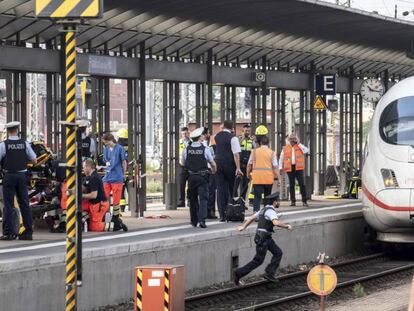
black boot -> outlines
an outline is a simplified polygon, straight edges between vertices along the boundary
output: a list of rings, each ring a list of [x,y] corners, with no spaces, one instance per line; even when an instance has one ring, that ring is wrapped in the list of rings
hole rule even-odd
[[[123,223],[122,218],[121,220],[119,216],[114,216],[112,217],[112,221],[114,224],[113,231],[118,231],[122,230],[126,232],[127,230],[128,232],[128,227]]]

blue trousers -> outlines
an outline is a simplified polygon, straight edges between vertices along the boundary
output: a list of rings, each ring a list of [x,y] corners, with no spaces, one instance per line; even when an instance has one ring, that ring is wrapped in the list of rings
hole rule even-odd
[[[255,269],[261,265],[264,261],[267,251],[271,252],[273,256],[268,266],[266,267],[265,272],[267,275],[274,276],[275,272],[279,265],[283,255],[283,252],[271,237],[269,237],[260,245],[256,244],[256,253],[254,258],[249,263],[242,267],[237,269],[235,273],[240,278],[248,274]]]
[[[272,186],[274,185],[270,184],[256,184],[258,185],[253,185],[253,192],[254,196],[253,203],[253,208],[254,212],[258,212],[260,209],[260,205],[262,198],[262,194],[265,197],[271,194]]]
[[[217,190],[216,183],[216,179],[214,175],[210,175],[209,180],[209,190],[208,211],[210,215],[214,215],[215,214],[216,196],[216,188]]]
[[[187,193],[190,204],[190,213],[191,223],[195,225],[199,222],[204,222],[207,216],[208,195],[208,176],[204,177],[199,175],[190,175],[188,179],[188,189]]]
[[[220,218],[225,218],[225,210],[226,206],[229,202],[233,194],[232,194],[235,181],[235,174],[236,168],[234,163],[222,163],[218,162],[217,165],[216,181],[217,189],[217,201]]]
[[[23,224],[26,230],[25,233],[30,234],[33,232],[32,227],[32,216],[31,211],[29,205],[29,199],[27,185],[27,178],[25,173],[6,173],[3,180],[3,198],[4,202],[3,219],[3,234],[5,235],[18,234],[15,231],[16,226],[15,222],[14,203],[14,198],[16,194],[23,221]]]

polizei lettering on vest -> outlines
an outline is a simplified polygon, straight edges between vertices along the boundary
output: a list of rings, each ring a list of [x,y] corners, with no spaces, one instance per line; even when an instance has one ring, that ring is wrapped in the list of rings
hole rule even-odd
[[[200,155],[204,153],[204,150],[196,149],[189,149],[188,152],[188,154],[195,155]]]
[[[20,144],[8,144],[7,146],[9,151],[10,150],[20,150],[25,149],[25,144],[18,143]]]

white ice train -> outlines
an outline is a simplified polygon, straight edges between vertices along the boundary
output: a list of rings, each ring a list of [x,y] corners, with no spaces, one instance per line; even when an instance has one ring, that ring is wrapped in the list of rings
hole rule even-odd
[[[401,81],[392,87],[380,100],[375,110],[364,151],[364,162],[362,172],[363,213],[367,222],[376,232],[378,241],[397,243],[414,243],[414,76]]]

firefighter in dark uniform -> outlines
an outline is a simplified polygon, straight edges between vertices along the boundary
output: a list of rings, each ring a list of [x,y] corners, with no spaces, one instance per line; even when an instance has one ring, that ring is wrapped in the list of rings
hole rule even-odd
[[[277,282],[277,280],[274,276],[282,258],[283,253],[273,239],[272,236],[274,226],[275,226],[292,230],[292,226],[284,223],[279,220],[280,214],[277,213],[275,209],[279,207],[279,193],[277,192],[270,195],[265,198],[265,205],[263,209],[249,217],[243,225],[237,227],[237,231],[243,231],[253,222],[257,219],[258,223],[257,229],[254,240],[256,245],[256,253],[253,259],[249,263],[242,267],[237,269],[234,274],[234,281],[235,285],[240,285],[240,279],[261,265],[264,261],[267,251],[271,252],[273,256],[270,263],[265,270],[264,278],[272,282]]]
[[[250,131],[251,129],[249,124],[244,124],[243,129],[242,136],[239,137],[241,150],[240,157],[240,167],[243,175],[240,182],[240,196],[245,199],[247,191],[247,186],[249,181],[248,176],[246,173],[247,167],[249,160],[251,152],[255,147],[254,141],[250,135]]]
[[[13,240],[17,238],[17,233],[14,228],[16,228],[14,213],[14,200],[16,195],[22,217],[25,230],[22,234],[18,236],[19,240],[32,240],[32,216],[29,204],[29,199],[27,185],[27,177],[26,175],[28,163],[36,164],[36,155],[28,142],[18,137],[20,122],[9,122],[6,126],[8,137],[4,142],[0,143],[0,162],[4,171],[3,188],[4,209],[3,212],[3,235],[0,240]]]
[[[193,131],[190,135],[192,143],[185,148],[182,153],[181,162],[188,174],[188,197],[190,204],[190,212],[191,224],[195,227],[199,224],[200,228],[206,228],[205,220],[207,216],[208,195],[209,179],[210,173],[216,174],[216,164],[213,159],[210,149],[203,144],[205,128],[201,127]],[[208,167],[209,163],[211,167],[211,173]]]

